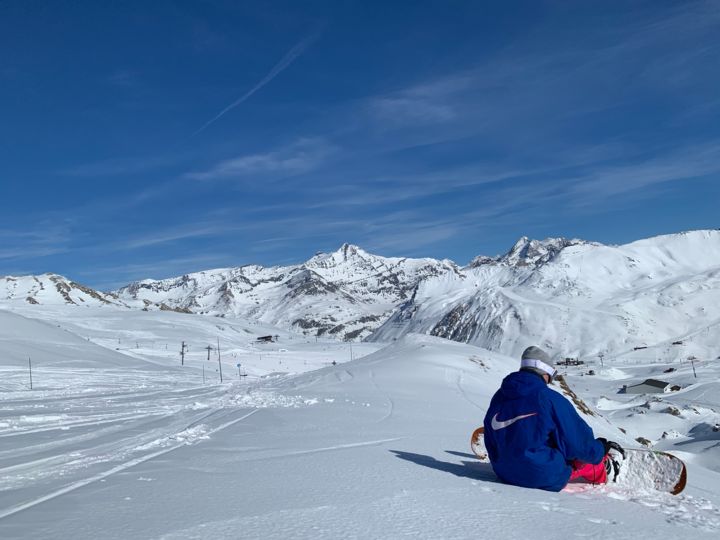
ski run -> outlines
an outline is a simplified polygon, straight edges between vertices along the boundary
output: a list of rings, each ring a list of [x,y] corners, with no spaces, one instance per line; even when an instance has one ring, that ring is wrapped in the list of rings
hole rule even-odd
[[[716,538],[720,530],[720,414],[720,363],[673,363],[672,382],[682,386],[681,391],[649,395],[621,394],[619,388],[661,375],[669,367],[655,361],[625,361],[621,355],[588,375],[588,366],[566,367],[566,378],[595,433],[634,447],[642,436],[659,449],[672,451],[688,463],[689,487],[676,498],[627,481],[611,486],[572,484],[558,494],[499,484],[489,465],[474,458],[469,449],[469,434],[480,424],[490,398],[506,374],[518,368],[516,358],[436,337],[411,334],[390,343],[347,343],[309,338],[248,321],[162,311],[148,312],[114,308],[28,305],[0,311],[0,342],[4,356],[0,392],[0,537],[33,539],[360,538],[638,538]],[[263,334],[277,336],[271,343],[256,342]],[[184,365],[180,365],[181,342],[186,344]]]

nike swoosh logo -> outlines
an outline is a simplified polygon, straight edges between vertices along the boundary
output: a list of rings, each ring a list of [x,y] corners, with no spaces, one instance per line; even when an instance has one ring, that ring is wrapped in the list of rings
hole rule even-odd
[[[520,415],[505,421],[498,421],[496,413],[491,420],[491,427],[495,430],[499,430],[507,427],[511,425],[519,420],[537,415],[537,413],[530,413],[528,414]]]

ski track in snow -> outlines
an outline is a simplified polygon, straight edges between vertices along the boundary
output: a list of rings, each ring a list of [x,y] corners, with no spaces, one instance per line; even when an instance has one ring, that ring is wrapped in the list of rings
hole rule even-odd
[[[372,446],[379,446],[389,442],[395,442],[404,439],[404,437],[397,437],[393,438],[345,444],[299,451],[291,452],[276,456],[272,458],[281,457],[288,457],[315,454],[325,452]]]
[[[21,391],[0,394],[0,520],[187,445],[209,439],[212,435],[245,419],[263,409],[274,407],[296,408],[315,404],[318,400],[280,394],[270,389],[253,389],[240,385],[166,388],[165,375],[135,373],[136,380],[141,380],[145,391],[129,391],[107,386],[110,375],[105,373],[105,387],[88,388],[83,384],[67,387],[62,383],[55,389],[32,392]],[[47,494],[18,504],[17,500],[29,487],[51,487]],[[55,370],[64,380],[79,374],[74,371]],[[64,487],[52,489],[59,481]],[[251,410],[237,418],[238,413]]]
[[[343,366],[324,362],[322,371],[297,377],[273,375],[199,386],[199,369],[157,368],[99,369],[41,366],[36,389],[28,391],[23,370],[0,366],[0,535],[4,538],[238,538],[416,538],[529,537],[536,533],[542,538],[582,536],[622,539],[640,536],[648,525],[658,538],[712,537],[720,531],[720,489],[711,483],[720,477],[691,459],[714,459],[715,450],[691,455],[688,490],[676,497],[631,485],[593,486],[574,484],[559,494],[520,489],[494,482],[492,473],[467,454],[467,439],[502,377],[518,362],[491,352],[430,337],[411,336],[389,345],[375,357]],[[597,402],[603,417],[588,418],[598,435],[623,437],[616,428],[634,419],[649,427],[689,432],[690,421],[650,408],[634,414],[649,398],[615,395],[618,383],[657,368],[638,365],[605,378],[568,375],[576,393],[590,403]],[[700,398],[711,408],[717,371],[710,363],[699,367],[701,380],[676,395],[662,395],[663,405],[683,400],[698,406]],[[711,413],[691,422],[710,422],[699,441],[717,444]],[[296,357],[298,365],[313,360],[326,344],[310,345]],[[275,358],[268,354],[256,363],[269,373],[275,370]],[[641,433],[629,423],[625,445]],[[139,359],[153,352],[128,351]],[[539,533],[538,524],[548,524],[550,532]],[[84,361],[96,362],[92,348]],[[479,365],[467,361],[476,355],[483,360]],[[136,520],[132,535],[123,528]]]
[[[53,441],[49,445],[35,445],[30,453],[25,449],[19,454],[6,452],[0,464],[13,463],[0,468],[3,474],[0,480],[0,492],[26,485],[30,482],[40,482],[48,478],[66,477],[89,468],[94,465],[122,460],[131,455],[142,451],[155,441],[175,437],[212,416],[221,419],[232,410],[218,409],[196,413],[182,414],[181,410],[157,416],[148,413],[130,418],[125,417],[107,422],[118,423],[118,430],[93,430],[83,437],[72,437]],[[27,460],[26,458],[52,450],[53,456]],[[20,437],[35,434],[38,430],[29,430],[12,434]],[[98,422],[83,424],[93,428]],[[67,429],[79,427],[71,422]],[[160,424],[156,427],[150,427],[150,424]],[[130,421],[136,419],[140,422]]]
[[[474,400],[470,399],[467,393],[464,389],[462,383],[464,379],[464,372],[460,371],[457,375],[456,382],[456,386],[461,396],[469,403],[475,408],[485,413],[486,408],[476,403]]]
[[[157,457],[161,456],[188,444],[188,440],[184,439],[180,436],[180,442],[176,442],[156,451],[122,463],[108,470],[90,477],[74,482],[69,485],[40,497],[0,511],[0,520],[17,513],[71,492],[75,490],[93,483]],[[205,431],[204,435],[209,436],[243,420],[256,413],[259,409],[255,409],[240,417]]]
[[[379,424],[388,420],[393,416],[395,408],[395,403],[391,396],[386,392],[380,389],[376,379],[374,371],[370,368],[369,373],[370,379],[373,386],[383,397],[386,401],[386,411],[384,415],[378,421]]]

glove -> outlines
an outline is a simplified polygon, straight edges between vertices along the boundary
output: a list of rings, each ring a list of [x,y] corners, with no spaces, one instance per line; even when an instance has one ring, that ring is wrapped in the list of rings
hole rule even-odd
[[[613,441],[609,441],[606,439],[598,436],[597,440],[602,444],[604,449],[604,453],[607,455],[610,450],[614,450],[618,452],[622,455],[623,459],[625,459],[625,450],[617,443]]]

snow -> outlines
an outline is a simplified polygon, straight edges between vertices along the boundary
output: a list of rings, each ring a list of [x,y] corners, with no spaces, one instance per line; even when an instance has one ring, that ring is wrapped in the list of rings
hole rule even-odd
[[[626,538],[651,534],[656,538],[715,537],[720,529],[720,473],[716,470],[718,433],[711,431],[720,400],[715,363],[700,364],[698,383],[643,407],[653,397],[616,394],[619,385],[648,376],[657,364],[608,366],[606,376],[583,376],[583,367],[568,368],[567,379],[579,396],[593,406],[598,415],[586,417],[597,433],[632,447],[639,433],[651,437],[658,447],[675,451],[689,463],[689,488],[677,497],[627,485],[605,486],[572,485],[557,494],[499,484],[488,464],[479,462],[469,452],[469,434],[480,424],[490,398],[506,374],[518,367],[515,358],[435,337],[411,334],[393,343],[354,344],[351,361],[348,344],[297,337],[250,321],[166,312],[67,306],[26,306],[23,312],[0,311],[3,349],[15,351],[4,365],[0,401],[0,532],[1,538],[167,538],[472,538],[479,535],[501,538],[551,538],[581,535]],[[208,363],[202,344],[215,342],[219,334],[226,380],[219,384],[214,353]],[[34,390],[29,390],[22,350],[33,344],[37,355]],[[179,365],[179,340],[191,344],[184,367]],[[279,343],[257,345],[256,336],[278,333]],[[679,439],[661,439],[670,419]],[[672,374],[676,380],[690,382],[687,365]],[[234,365],[240,359],[249,376],[240,378]],[[55,349],[74,360],[58,360],[50,353]],[[671,405],[680,408],[680,417],[662,411]],[[209,380],[202,383],[202,365]]]
[[[720,320],[720,235],[713,231],[695,231],[616,247],[557,239],[547,243],[523,241],[505,258],[479,259],[474,266],[423,276],[413,297],[387,321],[373,342],[350,343],[292,333],[279,317],[260,308],[251,318],[229,310],[219,317],[162,310],[132,298],[98,297],[56,275],[4,279],[0,317],[0,539],[379,538],[637,538],[716,538],[720,529],[720,363],[716,329]],[[489,466],[470,454],[469,439],[503,377],[518,367],[517,350],[529,344],[552,345],[555,356],[579,356],[587,363],[560,369],[594,433],[625,445],[670,451],[688,464],[688,488],[677,497],[643,487],[646,477],[628,475],[615,485],[572,484],[558,494],[500,484]],[[349,244],[336,253],[313,257],[304,270],[321,274],[323,283],[363,288],[349,279],[358,264],[373,287],[396,271],[425,273],[431,260],[378,259]],[[334,293],[287,306],[291,318],[307,309],[319,315],[357,307]],[[190,276],[212,292],[232,275],[276,277],[284,270],[247,267]],[[621,387],[656,378],[680,386],[680,391],[642,395],[622,394]],[[272,281],[256,280],[258,302],[284,299]],[[364,301],[377,313],[395,304],[376,290]],[[427,335],[441,321],[460,342]],[[276,343],[257,343],[263,335],[279,336]],[[183,341],[187,346],[183,366],[179,352]]]
[[[549,239],[541,243],[522,240],[506,256],[464,268],[458,273],[448,273],[423,279],[411,301],[403,305],[371,337],[379,341],[389,341],[410,333],[427,333],[477,345],[516,357],[529,344],[539,344],[558,357],[596,357],[601,353],[629,360],[652,358],[666,361],[693,356],[705,359],[718,357],[714,334],[720,322],[720,231],[705,230],[650,238],[622,246],[607,246],[575,240]],[[682,341],[682,346],[672,346],[675,341]],[[647,345],[647,350],[634,350]]]

